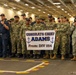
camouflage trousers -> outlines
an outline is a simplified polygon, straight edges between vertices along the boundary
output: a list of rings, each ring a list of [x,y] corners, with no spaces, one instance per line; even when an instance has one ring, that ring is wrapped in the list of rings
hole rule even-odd
[[[70,54],[70,35],[67,35],[67,39],[66,50],[66,54]]]
[[[20,44],[21,44],[19,37],[18,38],[14,36],[11,36],[11,40],[12,48],[12,53],[17,53],[15,52],[20,53],[21,53],[21,48]]]
[[[46,50],[45,53],[47,55],[52,55],[53,54],[53,50]]]
[[[76,57],[76,37],[72,37],[72,41],[73,53],[72,51],[74,57],[75,55]]]
[[[33,50],[33,54],[40,54],[42,52],[39,50]]]
[[[55,46],[54,45],[54,50],[53,54],[57,54],[58,50],[59,45],[60,47],[61,55],[65,55],[66,51],[66,49],[67,37],[66,35],[56,35]]]
[[[25,55],[30,54],[30,50],[27,50],[26,41],[24,37],[21,41],[22,49],[22,54],[27,54]]]

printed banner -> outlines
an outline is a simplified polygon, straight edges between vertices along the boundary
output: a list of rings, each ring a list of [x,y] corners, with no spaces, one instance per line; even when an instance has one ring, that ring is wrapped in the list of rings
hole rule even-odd
[[[27,31],[25,32],[26,40],[27,50],[53,50],[55,41],[55,31],[53,30],[46,30],[44,31]]]

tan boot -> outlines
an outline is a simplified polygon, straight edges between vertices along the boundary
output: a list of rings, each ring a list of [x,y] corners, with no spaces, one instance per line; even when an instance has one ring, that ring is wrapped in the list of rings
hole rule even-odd
[[[47,59],[49,58],[49,55],[46,55],[42,58]]]
[[[53,60],[57,58],[56,55],[56,53],[52,58]]]
[[[53,58],[51,54],[50,57],[51,60]]]
[[[64,60],[65,59],[64,55],[62,55],[61,60]]]
[[[75,61],[76,61],[76,56],[75,56],[70,60]]]

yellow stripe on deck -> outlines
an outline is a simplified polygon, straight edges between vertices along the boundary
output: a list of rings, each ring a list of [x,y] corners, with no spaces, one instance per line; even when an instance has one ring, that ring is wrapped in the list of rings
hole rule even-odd
[[[16,72],[16,74],[28,74],[30,72]]]

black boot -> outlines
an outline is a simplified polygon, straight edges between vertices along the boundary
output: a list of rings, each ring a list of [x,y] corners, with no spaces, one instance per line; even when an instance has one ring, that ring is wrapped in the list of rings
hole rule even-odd
[[[16,57],[15,53],[12,53],[11,57]]]
[[[27,58],[30,59],[31,58],[30,54],[27,54]]]
[[[27,58],[26,57],[26,54],[23,54],[23,59]]]
[[[33,58],[36,59],[37,58],[37,54],[34,54]]]
[[[21,53],[18,53],[17,56],[19,58],[21,58]]]
[[[40,54],[37,54],[37,59],[41,58],[40,57]]]

